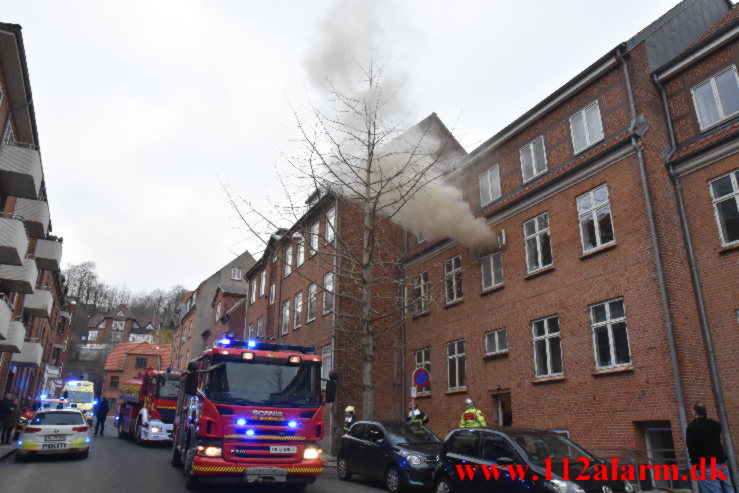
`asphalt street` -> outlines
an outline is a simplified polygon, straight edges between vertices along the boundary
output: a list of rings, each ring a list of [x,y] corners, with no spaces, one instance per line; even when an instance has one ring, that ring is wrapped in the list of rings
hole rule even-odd
[[[102,438],[94,438],[89,458],[45,457],[32,459],[28,462],[16,463],[13,454],[0,462],[0,493],[48,492],[59,493],[93,492],[98,493],[165,493],[186,491],[182,469],[175,468],[170,465],[171,449],[167,446],[139,446],[131,441],[106,436]],[[386,491],[383,484],[358,478],[345,482],[339,480],[334,467],[328,467],[314,484],[310,485],[305,491],[312,493],[326,492],[357,493]],[[231,493],[248,491],[261,492],[280,492],[288,489],[266,486],[252,487],[235,480],[221,480],[203,484],[201,491]]]

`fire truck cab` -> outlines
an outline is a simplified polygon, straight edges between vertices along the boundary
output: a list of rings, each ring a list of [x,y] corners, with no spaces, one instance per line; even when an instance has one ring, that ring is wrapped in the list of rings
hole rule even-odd
[[[176,401],[179,387],[181,373],[168,371],[156,371],[149,369],[140,376],[125,382],[121,385],[120,402],[116,411],[116,426],[118,430],[118,437],[131,436],[139,443],[150,441],[167,441],[172,439],[172,433]]]
[[[321,357],[310,347],[291,346],[253,341],[237,341],[224,338],[188,365],[188,370],[183,376],[177,403],[174,428],[172,465],[184,466],[188,490],[196,489],[201,478],[231,476],[247,483],[274,483],[289,484],[301,489],[313,482],[323,469],[319,441],[324,435],[322,404],[334,401],[336,374],[332,372],[323,397],[321,382]]]

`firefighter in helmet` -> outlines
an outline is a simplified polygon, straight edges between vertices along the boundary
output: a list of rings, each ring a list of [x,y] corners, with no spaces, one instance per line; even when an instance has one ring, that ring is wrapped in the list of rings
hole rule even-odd
[[[345,434],[349,429],[357,420],[355,414],[355,410],[353,406],[350,405],[345,408],[345,416],[343,428]]]
[[[470,397],[465,400],[465,409],[460,420],[460,428],[466,428],[487,427],[485,419],[480,410],[476,409],[473,401]]]
[[[406,420],[410,423],[414,423],[422,425],[426,425],[429,419],[428,416],[419,409],[412,403],[409,406],[410,410]]]

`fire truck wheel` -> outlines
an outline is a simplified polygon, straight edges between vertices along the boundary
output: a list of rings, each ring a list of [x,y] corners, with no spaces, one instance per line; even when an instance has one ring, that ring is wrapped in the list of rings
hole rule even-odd
[[[339,457],[337,461],[337,473],[340,480],[346,481],[350,479],[352,475],[351,471],[349,469],[347,461],[344,457]]]
[[[183,464],[178,450],[173,445],[172,452],[171,465],[174,467],[181,467]]]
[[[390,493],[399,493],[403,491],[403,483],[401,474],[399,470],[396,466],[391,466],[386,470],[385,477],[386,485]]]
[[[136,428],[135,433],[135,439],[136,443],[140,445],[143,443],[142,436],[142,425],[140,420],[137,420]]]
[[[192,467],[196,453],[196,449],[194,447],[189,449],[186,454],[184,470],[186,478],[185,485],[188,491],[197,491],[200,485],[199,478],[192,473]]]

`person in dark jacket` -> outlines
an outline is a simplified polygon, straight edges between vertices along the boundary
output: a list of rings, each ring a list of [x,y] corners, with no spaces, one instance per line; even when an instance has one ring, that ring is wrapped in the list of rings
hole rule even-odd
[[[11,417],[16,407],[11,394],[8,393],[3,400],[0,400],[0,443],[4,444],[9,443],[9,439],[12,429],[9,423],[11,421]]]
[[[98,436],[98,432],[100,436],[104,436],[104,426],[107,415],[109,411],[109,407],[107,399],[103,397],[101,397],[98,404],[95,409],[96,423],[94,434],[94,436]]]
[[[693,407],[694,418],[687,428],[686,433],[686,442],[691,464],[700,466],[703,460],[706,470],[706,479],[697,479],[704,493],[735,493],[730,478],[729,469],[726,464],[727,458],[721,442],[721,436],[722,428],[720,423],[707,417],[706,406],[697,402]],[[713,460],[719,469],[727,479],[723,479],[718,475],[712,475],[711,464]]]

